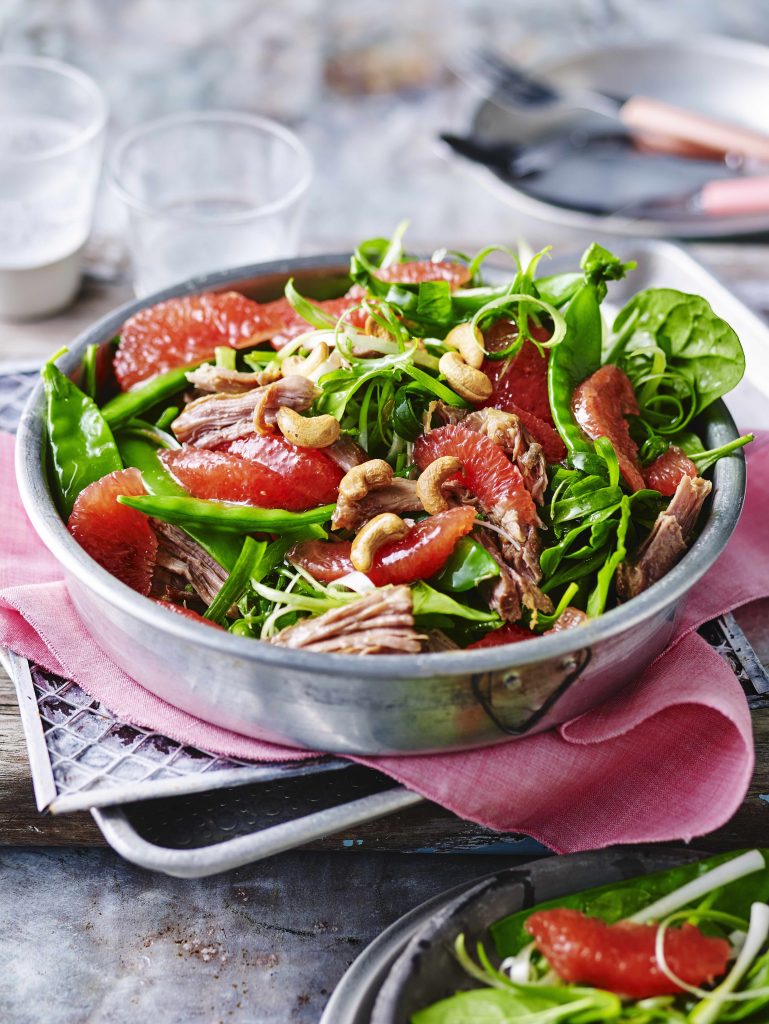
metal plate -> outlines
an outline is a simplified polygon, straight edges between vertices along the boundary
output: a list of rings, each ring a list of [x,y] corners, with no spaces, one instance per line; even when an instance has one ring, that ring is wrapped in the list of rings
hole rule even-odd
[[[621,96],[647,95],[764,132],[766,127],[763,113],[769,100],[769,48],[749,42],[715,37],[701,37],[686,41],[659,41],[623,46],[610,46],[545,64],[536,69],[550,80],[565,87],[590,88]],[[468,164],[485,186],[521,213],[537,221],[557,225],[561,237],[564,229],[574,229],[599,235],[607,233],[659,238],[712,238],[757,234],[769,231],[769,213],[732,217],[683,217],[660,220],[614,215],[596,216],[540,199],[534,187],[525,182],[514,185],[502,180],[489,170]],[[487,101],[478,110],[471,130],[484,139],[524,142],[557,129],[564,124],[585,123],[585,114],[551,116],[503,108]],[[718,88],[713,88],[713,74],[718,67]]]
[[[681,562],[646,592],[575,631],[556,632],[525,643],[481,650],[351,658],[346,656],[280,648],[212,630],[158,609],[95,565],[68,533],[53,503],[41,461],[43,394],[36,389],[20,423],[17,464],[20,493],[32,523],[61,564],[74,605],[104,652],[145,687],[168,702],[220,726],[282,744],[346,754],[398,754],[469,749],[548,729],[597,705],[638,675],[668,644],[687,593],[716,559],[737,521],[744,490],[744,463],[740,453],[722,460],[713,468],[714,488],[697,538]],[[145,301],[212,288],[233,287],[260,300],[274,296],[292,274],[307,291],[340,283],[340,257],[329,256],[234,269],[189,281]],[[688,278],[690,289],[708,294],[715,281],[675,248],[634,244],[626,256],[636,256],[641,268],[633,287],[673,283],[672,276]],[[112,313],[76,341],[62,366],[75,373],[84,347],[90,343],[108,344],[126,316],[140,307],[135,304]],[[734,437],[734,426],[720,401],[704,412],[702,426],[707,446],[716,447]],[[766,329],[757,321],[752,333],[768,348]],[[749,312],[732,300],[745,319]]]
[[[560,895],[614,878],[618,880],[667,868],[699,856],[695,851],[659,848],[624,847],[567,856],[550,857],[545,861],[527,862],[505,871],[488,875],[475,882],[458,886],[424,903],[395,922],[361,953],[342,978],[325,1009],[319,1024],[373,1024],[392,1020],[386,1015],[372,1016],[375,1003],[391,971],[395,970],[407,947],[454,907],[467,901],[471,893],[484,890],[500,878],[513,873],[519,878],[528,877],[531,892],[541,878]],[[408,1024],[407,1018],[397,1018],[397,1024]],[[507,910],[505,906],[496,917],[502,916]]]

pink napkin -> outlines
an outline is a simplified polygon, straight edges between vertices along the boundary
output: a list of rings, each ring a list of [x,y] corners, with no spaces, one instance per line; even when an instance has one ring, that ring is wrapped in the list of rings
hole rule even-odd
[[[424,756],[357,758],[461,816],[494,829],[526,833],[561,853],[622,843],[690,839],[723,825],[741,804],[751,776],[754,757],[749,712],[741,689],[729,666],[693,631],[703,622],[747,602],[769,595],[769,541],[765,515],[769,504],[769,435],[763,435],[748,449],[749,481],[746,505],[738,528],[725,553],[692,593],[676,642],[630,687],[608,703],[548,733],[475,752]],[[156,730],[182,742],[226,755],[259,761],[298,759],[308,754],[232,733],[194,718],[153,696],[108,660],[78,619],[63,583],[59,567],[32,530],[19,501],[13,473],[13,438],[0,434],[0,484],[4,498],[4,519],[0,542],[0,643],[79,683],[125,721]]]

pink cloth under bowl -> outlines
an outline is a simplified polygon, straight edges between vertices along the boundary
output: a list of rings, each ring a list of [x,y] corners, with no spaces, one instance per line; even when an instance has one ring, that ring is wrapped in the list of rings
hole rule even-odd
[[[462,817],[497,830],[526,833],[560,853],[618,844],[693,838],[723,825],[740,806],[750,781],[754,758],[749,712],[742,690],[731,669],[694,630],[703,622],[757,598],[769,596],[769,435],[762,435],[748,448],[749,480],[745,510],[728,548],[692,593],[673,645],[637,680],[605,704],[552,731],[483,750],[451,754],[354,759],[379,770]],[[76,682],[125,721],[156,730],[180,742],[230,756],[257,761],[300,759],[307,754],[233,733],[189,715],[149,693],[109,660],[79,620],[68,595],[59,565],[36,536],[22,508],[15,483],[12,436],[0,434],[0,473],[4,518],[0,542],[0,644]]]

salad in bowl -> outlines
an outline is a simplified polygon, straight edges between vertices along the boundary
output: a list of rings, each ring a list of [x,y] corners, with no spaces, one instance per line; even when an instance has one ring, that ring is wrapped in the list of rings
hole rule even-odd
[[[51,361],[44,368],[47,450],[57,504],[75,541],[111,575],[168,610],[273,645],[330,653],[401,654],[494,646],[528,640],[551,630],[574,629],[653,586],[685,554],[712,486],[706,471],[750,440],[749,434],[707,451],[696,430],[699,415],[738,383],[746,365],[738,337],[702,297],[668,289],[640,290],[608,325],[601,308],[609,286],[634,268],[594,243],[572,272],[544,274],[544,252],[526,257],[494,245],[474,255],[440,252],[427,261],[405,255],[402,226],[391,239],[366,240],[351,256],[349,288],[342,297],[316,301],[287,281],[283,298],[261,304],[231,290],[180,296],[140,310],[124,323],[112,346],[87,349],[78,386]],[[483,273],[491,255],[511,260],[506,281]]]

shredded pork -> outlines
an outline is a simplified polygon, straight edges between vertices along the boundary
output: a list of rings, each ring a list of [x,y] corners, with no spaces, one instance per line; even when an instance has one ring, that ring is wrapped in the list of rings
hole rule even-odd
[[[187,380],[200,391],[210,393],[240,394],[274,382],[280,378],[281,372],[279,364],[275,361],[267,364],[264,370],[256,372],[243,372],[205,363],[186,374]]]
[[[274,424],[278,409],[283,405],[301,413],[309,407],[319,392],[312,382],[298,375],[292,375],[273,383],[252,389],[242,394],[217,393],[199,398],[188,404],[171,426],[179,441],[202,448],[213,448],[253,433],[255,413],[258,407],[265,422]]]
[[[340,490],[336,507],[332,520],[332,528],[356,531],[376,515],[385,512],[400,514],[406,512],[423,512],[423,506],[416,493],[416,481],[399,478],[393,478],[390,482],[371,491],[362,498],[356,501]]]
[[[521,618],[523,607],[548,613],[552,612],[552,602],[539,588],[538,584],[541,577],[538,558],[534,564],[518,559],[509,560],[497,540],[495,534],[479,525],[473,533],[473,538],[480,542],[497,564],[500,570],[500,577],[482,584],[491,609],[497,612],[505,622],[516,622]]]
[[[201,546],[182,530],[177,527],[154,519],[152,525],[159,542],[156,566],[157,583],[169,593],[180,594],[188,584],[206,605],[211,603],[228,577],[227,571],[214,560]]]
[[[280,646],[330,653],[367,654],[416,653],[421,650],[423,637],[415,632],[411,591],[406,585],[378,589],[343,607],[331,610],[317,617],[300,622],[281,631],[271,642]]]
[[[639,594],[664,576],[683,555],[687,548],[686,540],[712,487],[711,483],[700,477],[692,478],[684,474],[667,508],[659,514],[650,534],[639,550],[635,560],[623,562],[618,568],[616,576],[617,593],[620,600],[627,600]]]
[[[462,427],[484,434],[495,444],[503,449],[520,471],[527,489],[538,503],[542,502],[547,483],[546,462],[542,447],[539,443],[533,441],[518,417],[512,413],[492,408],[485,408],[468,414],[461,422]]]

